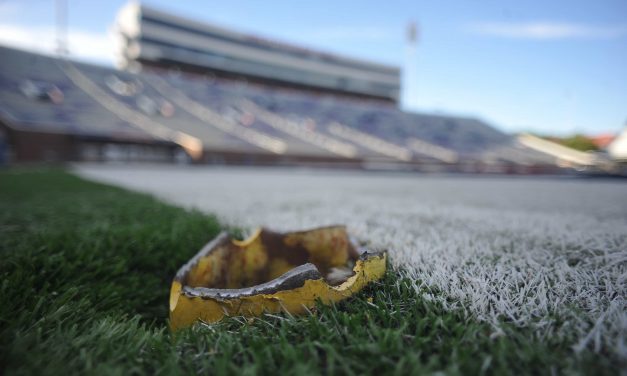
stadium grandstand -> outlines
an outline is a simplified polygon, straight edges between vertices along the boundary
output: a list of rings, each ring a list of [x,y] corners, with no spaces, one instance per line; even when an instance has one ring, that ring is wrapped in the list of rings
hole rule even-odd
[[[557,172],[557,157],[527,146],[514,136],[506,134],[476,119],[442,115],[422,114],[401,111],[396,104],[399,86],[398,69],[288,46],[186,20],[132,3],[121,10],[118,20],[127,43],[123,54],[125,70],[80,63],[67,59],[0,47],[0,145],[4,140],[3,159],[15,162],[46,161],[136,161],[260,165],[294,165],[434,171],[517,173]],[[211,65],[217,61],[186,52],[188,38],[206,46],[202,49],[225,59],[230,46],[239,51],[236,60],[249,56],[250,68],[243,64]],[[264,51],[274,56],[273,70],[253,69]],[[281,64],[297,62],[296,66],[309,70],[307,74],[288,75],[289,69],[280,69]],[[161,38],[181,46],[173,50],[155,42]],[[202,36],[191,38],[194,30],[203,32]],[[173,30],[185,24],[187,32]]]

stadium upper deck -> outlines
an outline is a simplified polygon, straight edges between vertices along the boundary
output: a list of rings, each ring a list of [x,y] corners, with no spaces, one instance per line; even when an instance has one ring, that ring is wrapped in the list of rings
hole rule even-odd
[[[216,26],[191,20],[154,9],[132,1],[120,10],[116,22],[121,48],[119,54],[121,67],[127,67],[137,63],[146,66],[172,68],[202,72],[211,72],[216,75],[230,77],[243,77],[249,80],[262,81],[320,91],[326,91],[358,96],[378,98],[397,102],[400,89],[400,68],[316,51],[264,39]]]

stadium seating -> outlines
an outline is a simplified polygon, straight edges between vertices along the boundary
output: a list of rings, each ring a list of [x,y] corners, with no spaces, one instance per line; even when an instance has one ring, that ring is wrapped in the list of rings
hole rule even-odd
[[[77,63],[6,48],[0,48],[0,113],[5,122],[23,129],[116,139],[159,139],[182,134],[201,143],[205,151],[225,151],[237,153],[271,153],[319,158],[374,159],[404,162],[428,162],[455,163],[461,161],[481,161],[519,164],[550,163],[545,156],[518,145],[514,138],[476,119],[405,112],[385,101],[339,97],[328,94],[317,94],[274,86],[233,81],[198,75],[159,73],[131,73],[92,65]],[[55,86],[63,92],[63,101],[59,103],[29,97],[19,90],[26,80],[34,80]]]

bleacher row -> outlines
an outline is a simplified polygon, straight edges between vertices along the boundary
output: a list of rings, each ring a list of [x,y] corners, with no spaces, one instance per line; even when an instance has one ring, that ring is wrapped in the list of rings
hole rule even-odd
[[[188,75],[179,72],[149,73],[138,74],[64,60],[6,48],[0,48],[0,115],[5,123],[18,130],[69,134],[79,137],[97,137],[111,140],[172,142],[182,147],[192,157],[222,152],[263,155],[279,155],[326,159],[367,160],[406,163],[438,163],[449,164],[467,161],[529,165],[553,163],[548,157],[517,144],[514,138],[474,119],[403,112],[390,103],[361,99],[343,98],[272,86],[217,79],[211,76]],[[26,81],[53,85],[63,93],[63,99],[58,103],[28,97],[21,88]]]

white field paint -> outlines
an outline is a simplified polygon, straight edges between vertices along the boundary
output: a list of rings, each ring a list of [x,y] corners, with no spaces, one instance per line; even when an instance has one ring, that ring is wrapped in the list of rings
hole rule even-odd
[[[80,165],[75,168],[81,176],[153,194],[171,203],[216,214],[222,222],[247,228],[264,225],[277,230],[293,230],[332,224],[347,224],[351,233],[359,239],[389,250],[392,264],[411,277],[423,299],[438,302],[448,309],[460,310],[477,319],[494,324],[494,336],[502,335],[497,322],[504,320],[533,329],[539,338],[560,336],[577,350],[587,347],[598,352],[603,346],[624,360],[627,356],[627,182],[621,181],[538,178],[439,177],[435,176],[283,169],[216,168],[206,167]]]

